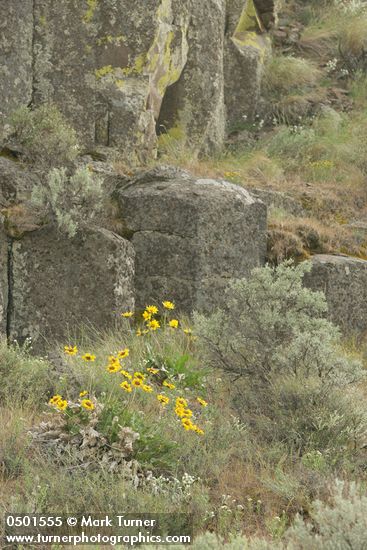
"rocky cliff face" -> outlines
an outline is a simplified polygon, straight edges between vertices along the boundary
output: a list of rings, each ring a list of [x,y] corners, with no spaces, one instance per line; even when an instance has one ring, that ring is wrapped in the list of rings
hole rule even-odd
[[[155,158],[158,138],[165,133],[190,147],[194,156],[220,150],[227,131],[244,119],[254,119],[259,97],[263,65],[270,51],[269,31],[276,23],[276,0],[135,0],[15,0],[1,2],[0,41],[0,146],[6,138],[8,116],[21,105],[35,108],[48,102],[54,103],[77,131],[85,153],[101,145],[117,151],[130,165],[147,163]],[[112,226],[105,211],[96,228],[85,226],[72,240],[61,234],[54,225],[39,219],[28,203],[33,188],[39,184],[40,171],[14,159],[0,157],[0,196],[4,230],[0,235],[0,332],[12,339],[64,337],[70,328],[90,323],[100,330],[114,323],[119,311],[166,298],[176,301],[180,310],[189,313],[196,309],[203,311],[225,306],[224,290],[230,280],[248,276],[253,267],[264,265],[266,258],[266,204],[279,204],[291,211],[289,198],[263,190],[251,195],[242,188],[222,180],[202,179],[172,168],[142,172],[127,180],[102,166],[108,204],[113,204],[116,227]],[[327,294],[331,318],[346,331],[366,331],[367,317],[362,299],[365,286],[367,262],[331,256],[316,256],[306,284]]]
[[[36,106],[46,101],[54,101],[77,130],[87,149],[97,145],[118,146],[128,160],[143,162],[155,156],[157,134],[170,132],[191,146],[196,153],[213,151],[221,147],[227,126],[239,115],[251,117],[255,113],[263,62],[270,45],[266,33],[274,18],[273,2],[246,0],[136,0],[63,0],[15,0],[2,3],[0,50],[0,88],[1,120],[3,127],[8,115],[20,105]]]
[[[0,184],[3,188],[11,175],[14,183],[20,182],[15,196],[1,197],[9,206],[5,231],[0,233],[0,332],[21,342],[30,336],[38,349],[42,349],[45,340],[66,338],[86,324],[101,330],[114,325],[123,311],[142,308],[148,303],[169,299],[174,301],[181,312],[190,313],[194,310],[209,311],[227,305],[224,291],[230,281],[249,275],[251,269],[264,264],[266,248],[266,206],[259,200],[254,198],[244,189],[227,182],[195,178],[183,171],[167,167],[158,168],[140,173],[130,180],[112,173],[105,174],[105,184],[112,192],[117,223],[116,232],[84,226],[72,239],[64,235],[51,223],[40,226],[28,221],[25,203],[16,204],[28,184],[32,187],[33,181],[29,172],[9,159],[0,159]]]

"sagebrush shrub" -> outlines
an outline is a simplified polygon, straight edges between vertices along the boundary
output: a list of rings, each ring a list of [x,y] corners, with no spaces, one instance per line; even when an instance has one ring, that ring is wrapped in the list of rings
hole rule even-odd
[[[79,153],[79,147],[76,131],[71,127],[55,105],[47,103],[33,110],[23,106],[16,110],[9,119],[10,132],[10,140],[21,146],[26,161],[32,163],[37,170],[41,172],[49,171],[53,167],[58,167],[67,165],[75,159]]]
[[[305,262],[297,266],[285,261],[274,269],[269,266],[253,270],[251,279],[234,282],[228,290],[228,313],[218,311],[208,319],[196,314],[196,328],[201,338],[204,354],[213,365],[221,365],[224,371],[233,375],[236,382],[232,385],[237,392],[236,401],[240,414],[253,428],[257,437],[266,441],[280,441],[301,453],[316,449],[327,454],[332,464],[341,459],[346,449],[366,431],[366,421],[364,411],[358,409],[357,384],[364,376],[361,362],[344,355],[341,350],[339,330],[324,317],[327,307],[324,295],[304,287],[302,283],[305,272],[310,270],[310,264]]]
[[[56,223],[60,230],[65,233],[70,237],[74,237],[78,229],[79,225],[92,222],[100,211],[102,206],[102,201],[103,191],[101,178],[96,176],[86,167],[80,167],[69,177],[66,168],[53,168],[49,173],[45,181],[36,186],[32,192],[31,200],[34,205],[39,208],[45,208]]]
[[[306,521],[300,517],[297,517],[292,527],[287,531],[285,548],[301,550],[317,550],[321,548],[325,550],[365,550],[367,543],[367,497],[363,489],[354,483],[347,484],[337,480],[331,492],[331,503],[329,504],[319,501],[314,501],[310,515],[310,521]]]

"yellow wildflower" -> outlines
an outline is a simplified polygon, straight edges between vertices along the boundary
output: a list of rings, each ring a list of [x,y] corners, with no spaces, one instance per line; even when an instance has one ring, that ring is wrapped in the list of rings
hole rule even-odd
[[[160,328],[160,322],[154,319],[148,323],[149,328],[153,331],[154,331]]]
[[[177,319],[173,319],[169,321],[169,326],[172,328],[177,329],[179,324],[179,321]]]
[[[146,312],[152,315],[156,315],[158,313],[158,309],[157,307],[153,305],[150,305],[145,308],[145,310]]]
[[[194,425],[194,430],[197,434],[202,435],[204,435],[204,431],[200,428],[198,426]]]
[[[120,386],[123,389],[127,392],[129,393],[132,392],[132,388],[130,384],[126,381],[125,381],[121,383]]]
[[[132,381],[132,385],[137,388],[142,386],[143,385],[143,381],[139,378],[134,378]]]
[[[106,370],[110,373],[116,373],[121,369],[121,365],[117,363],[113,363],[108,365]]]
[[[121,370],[120,373],[121,374],[125,377],[131,380],[132,379],[132,375],[128,372],[125,370]]]
[[[72,356],[76,355],[78,351],[77,346],[66,345],[65,347],[64,345],[64,351],[66,355]]]
[[[90,399],[85,399],[81,401],[81,406],[87,410],[93,410],[95,407],[93,403]]]
[[[208,402],[203,399],[199,397],[197,397],[197,400],[203,407],[207,407],[208,403]]]
[[[87,353],[82,356],[82,359],[87,362],[91,362],[95,361],[96,357],[96,356],[89,353]]]
[[[145,321],[149,321],[152,317],[152,314],[146,311],[144,311],[142,315],[142,317],[143,317]]]
[[[142,380],[142,381],[145,380],[146,376],[143,373],[139,372],[135,372],[134,374],[134,378],[136,378]]]
[[[176,415],[182,418],[186,417],[187,418],[191,418],[193,414],[191,410],[187,408],[181,407],[183,406],[176,405],[175,411]]]
[[[80,392],[79,396],[80,398],[85,397],[88,393],[88,391],[83,391],[81,392]]]
[[[127,348],[124,349],[119,351],[117,355],[119,359],[123,359],[129,356],[129,349]]]
[[[142,387],[142,388],[145,392],[150,393],[154,390],[153,389],[151,386],[144,384]]]
[[[159,370],[151,367],[147,368],[147,371],[150,373],[155,375],[159,373]]]
[[[57,394],[58,395],[54,395],[49,401],[49,405],[57,405],[58,402],[62,400],[62,396]]]
[[[175,389],[176,386],[168,381],[169,380],[165,380],[164,382],[163,380],[163,386],[167,387],[167,388],[172,390]]]
[[[142,336],[142,332],[140,328],[138,328],[138,330],[136,332],[136,336],[140,336],[138,337]]]
[[[189,405],[188,404],[187,400],[181,397],[177,397],[179,398],[176,398],[176,407],[181,407],[185,408]]]
[[[68,404],[66,400],[62,400],[61,398],[56,404],[57,409],[59,409],[61,411],[65,410],[67,408]]]
[[[186,431],[187,430],[194,430],[194,425],[190,419],[188,418],[182,418],[181,423],[182,421],[182,424]]]
[[[183,332],[187,335],[191,335],[192,333],[192,329],[190,328],[186,328],[188,329],[184,329]]]
[[[224,173],[224,177],[229,178],[235,178],[240,176],[240,173],[235,171],[228,171]]]
[[[167,301],[163,301],[162,303],[164,307],[165,308],[169,310],[171,310],[175,309],[175,304],[173,302]]]
[[[125,318],[130,318],[135,314],[131,311],[126,311],[128,312],[124,312],[120,315]]]
[[[167,397],[161,394],[157,395],[158,402],[159,400],[163,405],[167,405],[169,402],[171,400]]]

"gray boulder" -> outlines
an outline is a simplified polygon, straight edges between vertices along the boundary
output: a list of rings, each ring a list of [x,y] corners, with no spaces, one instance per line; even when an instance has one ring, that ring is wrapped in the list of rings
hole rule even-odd
[[[40,230],[25,234],[22,239],[12,241],[9,258],[11,263],[10,268],[7,331],[10,338],[22,342],[27,336],[36,342],[37,349],[41,349],[45,342],[55,339],[61,340],[73,335],[85,325],[91,326],[102,330],[113,326],[120,312],[134,307],[134,291],[133,287],[134,267],[134,252],[131,244],[122,238],[104,229],[85,229],[73,239],[69,239],[50,226],[46,226]]]
[[[227,182],[207,179],[196,179],[183,171],[171,169],[162,170],[156,169],[137,177],[129,183],[121,183],[115,195],[124,236],[130,239],[136,254],[135,281],[137,306],[142,307],[151,301],[174,300],[182,311],[189,312],[194,310],[211,311],[218,306],[225,305],[223,292],[230,280],[247,276],[254,267],[262,265],[265,261],[266,247],[266,207],[262,202],[252,197],[245,189]]]
[[[189,146],[194,154],[203,153],[211,153],[220,149],[223,144],[225,133],[224,78],[223,55],[226,11],[225,0],[206,0],[205,2],[194,0],[189,1],[191,20],[187,30],[187,40],[188,46],[187,61],[179,79],[167,88],[162,105],[158,120],[158,129],[163,128],[176,139]]]
[[[367,330],[367,261],[347,256],[321,255],[316,255],[312,257],[312,271],[305,276],[305,285],[314,290],[322,291],[325,293],[329,309],[329,313],[330,319],[342,329],[346,333],[358,332],[360,333]]]
[[[33,62],[32,50],[33,30],[33,0],[13,0],[9,3],[5,0],[0,3],[1,10],[0,25],[0,146],[3,142],[6,118],[21,105],[28,105],[32,98]]]
[[[228,23],[224,46],[224,63],[225,73],[224,78],[225,86],[224,90],[228,130],[230,131],[247,121],[252,121],[256,112],[260,93],[262,75],[265,61],[271,50],[271,42],[253,0],[247,0],[245,4],[239,0],[228,0]]]

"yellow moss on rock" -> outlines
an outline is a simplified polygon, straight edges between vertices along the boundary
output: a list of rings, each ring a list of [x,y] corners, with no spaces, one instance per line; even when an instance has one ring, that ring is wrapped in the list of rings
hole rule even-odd
[[[271,45],[270,37],[265,33],[265,29],[259,17],[255,6],[253,0],[248,0],[239,20],[231,40],[240,48],[251,48],[259,52],[260,61],[262,64]]]
[[[98,80],[99,80],[104,77],[104,76],[109,75],[114,73],[114,69],[111,65],[107,65],[95,70],[95,75]]]
[[[187,59],[188,47],[186,38],[188,26],[188,21],[182,20],[180,25],[173,25],[172,3],[171,0],[163,0],[157,11],[157,15],[158,25],[155,37],[147,55],[147,61],[146,72],[150,75],[151,89],[151,95],[155,116],[158,116],[162,99],[167,88],[179,80],[181,74]],[[176,38],[178,38],[175,45],[174,44]]]
[[[83,18],[84,23],[90,23],[94,16],[94,14],[96,10],[98,2],[98,0],[86,0],[88,8]]]
[[[97,45],[99,46],[108,45],[106,44],[118,45],[124,42],[126,39],[124,35],[112,36],[114,35],[105,35],[105,36],[98,39],[97,40]]]
[[[121,69],[123,75],[125,76],[129,76],[133,74],[142,74],[144,70],[146,64],[147,58],[147,54],[143,53],[137,56],[133,65]]]
[[[248,0],[239,20],[235,31],[234,36],[248,31],[252,31],[256,32],[264,30],[263,26],[259,17],[255,6],[253,0]]]

